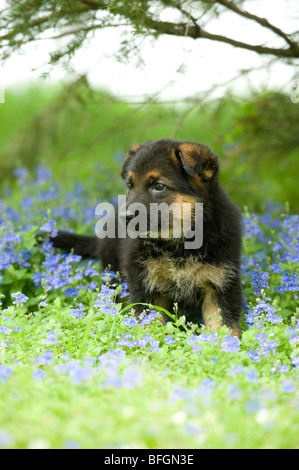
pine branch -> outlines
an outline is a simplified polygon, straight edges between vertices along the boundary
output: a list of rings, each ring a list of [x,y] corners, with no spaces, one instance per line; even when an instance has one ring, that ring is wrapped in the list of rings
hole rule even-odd
[[[0,48],[5,48],[4,58],[13,50],[19,48],[25,43],[39,39],[42,33],[48,30],[55,30],[53,37],[60,37],[78,34],[77,48],[82,45],[89,31],[110,26],[120,26],[125,22],[134,27],[135,34],[171,35],[196,39],[205,39],[227,44],[242,49],[286,59],[294,59],[299,57],[299,44],[287,34],[264,18],[259,17],[242,9],[232,0],[205,0],[204,5],[221,5],[225,8],[241,16],[253,21],[270,30],[285,41],[288,47],[268,47],[262,44],[252,44],[240,41],[229,36],[220,35],[211,33],[199,24],[199,19],[192,16],[191,11],[187,11],[179,1],[175,0],[169,1],[169,5],[183,15],[184,21],[179,23],[157,20],[149,14],[150,1],[138,2],[131,4],[125,1],[111,2],[111,0],[84,0],[62,3],[57,7],[50,2],[38,1],[36,6],[32,6],[32,2],[26,7],[27,1],[21,2],[21,8],[18,14],[19,4],[6,10],[7,22],[2,21],[2,26],[7,32],[0,37]],[[108,19],[99,22],[96,15],[98,11],[107,13]],[[164,5],[168,2],[160,0],[160,5]],[[61,55],[68,55],[68,48]],[[23,8],[24,14],[21,14]]]
[[[284,39],[288,45],[292,48],[298,49],[298,44],[294,43],[289,36],[280,29],[269,22],[266,18],[260,17],[249,12],[241,9],[232,1],[228,0],[214,0],[214,2],[218,3],[224,6],[234,12],[246,18],[254,21],[266,28],[269,29],[277,35]]]

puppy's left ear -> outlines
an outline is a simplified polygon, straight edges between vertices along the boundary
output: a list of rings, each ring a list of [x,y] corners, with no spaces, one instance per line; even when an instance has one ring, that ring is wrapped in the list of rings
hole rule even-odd
[[[142,146],[144,144],[135,144],[130,146],[128,151],[126,155],[122,165],[121,176],[124,180],[125,179],[127,172],[127,167],[132,158],[134,157]]]
[[[184,143],[179,144],[176,150],[176,157],[180,160],[182,165],[184,169],[188,175],[193,176],[198,175],[207,180],[209,180],[217,174],[219,170],[219,164],[217,156],[212,153],[206,146],[200,144],[184,142]]]

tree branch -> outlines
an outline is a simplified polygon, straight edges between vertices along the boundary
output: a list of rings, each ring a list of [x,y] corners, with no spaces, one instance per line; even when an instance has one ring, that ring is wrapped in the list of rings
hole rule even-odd
[[[299,44],[288,35],[265,19],[252,14],[242,9],[231,0],[205,0],[207,4],[218,4],[250,20],[254,21],[273,32],[280,37],[284,39],[288,46],[279,48],[265,46],[261,44],[252,44],[221,35],[208,32],[198,24],[200,20],[193,17],[190,12],[186,11],[178,1],[172,0],[169,4],[183,14],[186,19],[184,22],[177,23],[155,20],[150,15],[145,2],[144,9],[138,8],[138,15],[135,8],[131,8],[123,1],[116,2],[112,14],[109,10],[109,1],[91,0],[80,0],[80,2],[69,2],[68,7],[55,9],[51,12],[39,17],[30,20],[30,16],[25,18],[21,15],[19,19],[11,19],[9,23],[5,25],[8,31],[0,39],[0,47],[6,47],[8,51],[19,47],[27,42],[37,40],[41,33],[53,27],[56,31],[62,26],[62,30],[56,37],[66,36],[112,25],[117,26],[122,24],[121,17],[134,27],[136,33],[155,33],[159,35],[165,34],[182,37],[189,37],[195,39],[205,39],[227,44],[242,49],[286,59],[299,58]],[[96,11],[105,11],[117,19],[114,24],[99,23],[96,19]],[[41,12],[38,7],[32,7],[35,14]],[[87,21],[84,15],[90,13],[91,17]],[[167,2],[161,0],[163,5]],[[5,45],[4,41],[8,41]]]
[[[246,43],[224,36],[210,33],[197,25],[191,26],[189,24],[187,36],[196,39],[202,38],[229,44],[236,47],[256,52],[260,54],[269,54],[277,57],[290,58],[299,58],[299,46],[286,49],[284,48],[278,48],[268,47],[261,45],[254,45]],[[144,17],[144,25],[148,28],[153,29],[159,33],[178,36],[186,36],[186,29],[187,25],[181,23],[177,24],[166,22],[156,21],[149,17]]]
[[[232,1],[228,0],[211,0],[215,3],[218,3],[224,6],[234,12],[246,18],[254,21],[266,28],[269,29],[282,38],[287,42],[292,49],[294,47],[298,48],[298,45],[291,40],[288,35],[281,30],[277,27],[270,23],[266,18],[260,17],[249,12],[241,9]]]

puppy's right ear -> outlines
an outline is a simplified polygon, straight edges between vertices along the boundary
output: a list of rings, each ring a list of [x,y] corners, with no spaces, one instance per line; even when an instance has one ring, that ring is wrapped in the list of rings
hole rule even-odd
[[[121,176],[124,180],[126,177],[127,173],[127,169],[128,165],[131,160],[136,154],[142,146],[144,144],[133,144],[135,145],[131,145],[127,153],[123,162],[121,173]]]

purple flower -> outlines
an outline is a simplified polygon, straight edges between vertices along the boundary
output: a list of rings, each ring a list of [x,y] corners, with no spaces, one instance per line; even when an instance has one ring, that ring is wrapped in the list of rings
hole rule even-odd
[[[169,345],[171,345],[175,343],[174,337],[173,339],[171,336],[169,336],[165,338],[165,343]]]
[[[283,391],[286,393],[290,393],[294,392],[296,388],[294,383],[289,379],[285,379],[287,380],[284,380],[282,385],[283,387]]]
[[[234,400],[240,399],[241,397],[241,391],[238,385],[234,383],[229,386],[228,394],[228,398]]]
[[[21,293],[22,292],[17,292],[10,295],[14,298],[15,298],[15,301],[13,301],[13,304],[19,305],[18,306],[23,304],[24,303],[28,300],[28,297]]]
[[[55,330],[51,330],[47,335],[46,339],[42,340],[42,343],[45,344],[58,344],[61,342],[58,340],[57,339]]]
[[[239,351],[240,347],[240,340],[235,335],[234,337],[230,336],[226,336],[223,340],[221,344],[222,349],[226,352],[232,352],[234,353]]]
[[[0,333],[6,334],[10,335],[12,331],[12,329],[2,326],[0,326]]]
[[[12,370],[8,367],[4,365],[0,365],[0,381],[2,382],[6,382],[9,377],[14,374],[13,373]]]
[[[259,270],[255,270],[251,276],[251,280],[252,286],[253,287],[255,288],[254,293],[256,295],[260,295],[261,293],[261,289],[269,289],[269,287],[268,280],[270,276],[268,272],[263,271]]]
[[[71,311],[70,316],[74,317],[78,319],[81,319],[85,317],[86,313],[86,312],[83,311],[87,308],[85,307],[84,307],[82,303],[79,303],[77,308],[71,309]]]
[[[129,328],[134,327],[138,324],[135,318],[131,316],[131,317],[124,318],[126,319],[120,324],[122,324],[129,327]]]
[[[158,315],[156,311],[154,310],[153,309],[150,313],[144,316],[143,317],[140,323],[141,326],[147,325],[151,323]]]
[[[247,357],[251,359],[252,362],[260,362],[261,360],[261,359],[257,351],[253,350],[250,350],[248,354],[247,353]]]
[[[253,215],[248,216],[250,217],[244,217],[243,220],[243,226],[245,237],[248,238],[254,237],[262,234],[262,231],[259,225],[258,226],[258,221],[257,216]]]
[[[33,372],[32,376],[34,377],[32,378],[39,380],[45,378],[47,376],[46,372],[40,369],[36,370],[38,371]]]
[[[20,186],[24,186],[26,182],[27,178],[29,174],[29,172],[27,168],[16,168],[14,171],[14,175],[16,178]]]
[[[50,350],[46,350],[46,352],[42,355],[37,357],[37,362],[44,365],[51,365],[53,363],[52,358],[53,354]]]
[[[299,276],[295,274],[294,273],[291,277],[290,275],[287,271],[281,278],[282,288],[283,286],[284,291],[299,291]]]
[[[129,294],[128,286],[127,282],[122,282],[121,285],[121,291],[119,296],[121,297],[119,298],[124,298],[128,296]]]
[[[42,184],[50,180],[52,175],[52,171],[47,167],[43,165],[38,165],[35,167],[36,173],[36,183],[38,184]]]
[[[259,347],[258,351],[259,355],[265,356],[271,353],[276,354],[276,346],[278,346],[278,343],[277,343],[273,340],[267,338],[264,333],[260,333],[262,334],[256,334],[256,338],[259,342]]]
[[[296,356],[296,357],[292,359],[292,364],[294,365],[295,369],[299,369],[299,356]]]
[[[105,282],[109,282],[110,281],[116,277],[116,273],[113,271],[105,270],[102,276],[102,280]]]
[[[58,232],[56,228],[55,230],[56,222],[55,220],[49,220],[49,221],[40,227],[40,230],[47,232],[50,232],[51,237],[53,237],[57,236]]]

